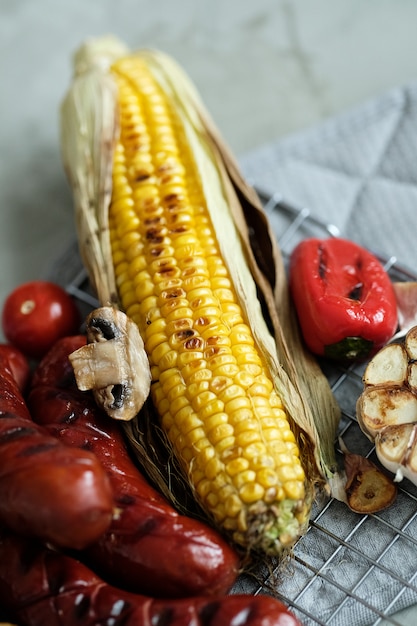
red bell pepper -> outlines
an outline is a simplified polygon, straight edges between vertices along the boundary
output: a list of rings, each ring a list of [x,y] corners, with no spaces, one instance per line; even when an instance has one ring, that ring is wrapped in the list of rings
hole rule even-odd
[[[389,276],[379,261],[373,254],[350,240],[338,238],[321,239],[309,238],[297,245],[290,257],[289,272],[289,285],[303,337],[307,346],[314,354],[338,360],[349,361],[363,360],[371,356],[387,342],[395,333],[398,323],[397,303],[394,288]]]

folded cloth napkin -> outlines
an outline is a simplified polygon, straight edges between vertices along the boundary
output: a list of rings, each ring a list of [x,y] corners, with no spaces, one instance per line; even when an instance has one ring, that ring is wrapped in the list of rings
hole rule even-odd
[[[396,256],[400,262],[417,271],[417,248],[414,234],[417,228],[417,83],[389,92],[354,109],[327,121],[316,127],[281,140],[264,145],[242,157],[240,161],[244,174],[258,186],[269,193],[278,193],[297,206],[309,208],[315,216],[338,226],[342,235],[353,239],[369,248]]]
[[[259,190],[295,206],[308,209],[314,217],[336,226],[340,235],[354,240],[385,258],[390,258],[413,277],[417,272],[417,83],[394,90],[308,130],[260,147],[239,160],[244,174]],[[392,507],[374,516],[360,516],[351,512],[342,503],[335,501],[317,503],[314,508],[310,528],[294,549],[294,559],[271,575],[261,572],[261,584],[243,576],[232,591],[267,592],[270,587],[290,605],[305,625],[356,626],[385,623],[405,624],[396,614],[399,610],[417,603],[417,489],[405,480],[401,485],[397,501]],[[341,429],[347,448],[365,455],[374,455],[372,445],[361,432],[355,420],[355,403],[362,390],[361,375],[363,371],[359,365],[346,373],[329,367],[328,376],[342,411]],[[278,240],[284,236],[291,216],[274,206],[270,217]],[[314,223],[307,220],[297,234],[298,238],[314,234]],[[293,237],[288,244],[287,253],[297,239]]]

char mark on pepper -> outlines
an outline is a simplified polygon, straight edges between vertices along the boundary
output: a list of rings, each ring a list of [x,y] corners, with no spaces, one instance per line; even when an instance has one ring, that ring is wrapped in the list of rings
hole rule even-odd
[[[325,258],[325,253],[323,245],[319,245],[318,248],[318,269],[319,277],[323,280],[325,280],[327,271],[327,264]]]
[[[358,282],[351,290],[348,295],[348,298],[355,301],[361,301],[364,287],[364,283],[362,282]]]

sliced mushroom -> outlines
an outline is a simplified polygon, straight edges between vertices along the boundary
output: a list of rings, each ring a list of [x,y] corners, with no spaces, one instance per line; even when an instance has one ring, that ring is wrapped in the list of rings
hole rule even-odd
[[[110,417],[120,420],[130,420],[138,414],[149,394],[151,381],[150,366],[143,342],[136,324],[122,312],[110,306],[96,309],[90,313],[86,321],[87,344],[74,352],[69,357],[73,367],[78,388],[82,390],[92,390],[97,404],[103,408]]]

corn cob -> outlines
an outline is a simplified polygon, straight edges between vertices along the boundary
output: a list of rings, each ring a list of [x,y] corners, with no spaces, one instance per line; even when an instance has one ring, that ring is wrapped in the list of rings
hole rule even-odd
[[[302,421],[303,404],[281,367],[274,342],[266,326],[245,251],[227,201],[228,187],[213,146],[200,131],[202,124],[188,91],[181,91],[181,75],[165,56],[148,50],[132,54],[115,53],[105,75],[114,81],[118,120],[114,135],[111,195],[108,207],[108,232],[118,304],[138,326],[149,360],[152,375],[151,394],[161,425],[176,458],[198,502],[213,521],[243,547],[278,555],[304,532],[309,517],[314,485],[320,472],[312,459],[316,453],[314,445],[300,457],[300,441],[308,442],[311,435],[296,425],[297,418]],[[115,305],[111,286],[99,298]],[[179,85],[173,85],[172,74],[179,78]],[[91,276],[97,288],[98,277]]]

